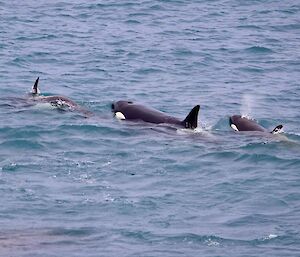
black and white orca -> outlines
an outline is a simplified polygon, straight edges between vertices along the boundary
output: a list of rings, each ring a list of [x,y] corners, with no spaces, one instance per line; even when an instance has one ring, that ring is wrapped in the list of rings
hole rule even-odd
[[[144,105],[137,104],[130,101],[118,101],[112,104],[112,110],[117,118],[121,120],[140,120],[146,122],[157,124],[170,124],[178,126],[189,129],[193,129],[197,128],[198,122],[198,115],[200,107],[199,105],[196,105],[190,112],[184,120],[181,120],[175,117],[166,114],[157,110],[143,106]]]
[[[249,131],[266,132],[274,134],[282,133],[283,125],[279,125],[274,128],[271,132],[269,131],[265,128],[258,124],[255,120],[247,118],[247,117],[239,115],[234,115],[229,118],[229,123],[231,128],[236,131]]]
[[[58,95],[54,95],[48,96],[41,95],[40,91],[38,87],[39,80],[39,76],[35,82],[32,88],[32,90],[30,94],[30,99],[34,102],[43,103],[47,103],[51,105],[53,107],[59,109],[57,110],[66,111],[76,111],[81,113],[87,116],[91,116],[93,114],[92,113],[65,96]]]

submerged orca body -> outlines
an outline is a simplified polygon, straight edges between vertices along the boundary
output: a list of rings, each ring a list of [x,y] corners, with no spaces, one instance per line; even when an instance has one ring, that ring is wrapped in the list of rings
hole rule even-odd
[[[254,131],[268,133],[277,134],[281,132],[283,127],[282,125],[279,125],[274,128],[271,132],[269,131],[265,128],[261,126],[255,121],[246,117],[239,115],[234,115],[229,118],[229,123],[231,128],[236,131]]]
[[[182,127],[191,129],[195,129],[197,127],[198,119],[198,114],[200,107],[199,105],[196,105],[190,112],[184,120],[181,120],[172,116],[166,114],[157,110],[149,108],[139,104],[136,104],[130,101],[118,101],[112,104],[112,110],[118,119],[127,120],[140,120],[146,122],[157,124],[163,124],[161,123],[169,124],[173,124]]]
[[[32,96],[31,100],[35,102],[43,103],[47,103],[51,105],[51,106],[63,111],[77,111],[84,114],[88,116],[90,116],[92,113],[65,96],[56,95],[50,96],[46,96],[40,95],[40,91],[38,87],[39,77],[38,77],[35,82],[33,87],[32,88],[31,96]]]

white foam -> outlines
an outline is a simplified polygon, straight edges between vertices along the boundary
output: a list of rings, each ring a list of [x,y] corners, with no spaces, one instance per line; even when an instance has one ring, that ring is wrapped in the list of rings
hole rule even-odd
[[[46,109],[44,110],[51,109],[55,109],[56,107],[52,105],[50,104],[52,103],[38,103],[31,108],[36,109]]]
[[[215,140],[215,136],[210,132],[210,130],[203,129],[202,127],[198,127],[195,129],[188,129],[184,128],[178,129],[175,131],[180,135],[186,135],[190,134],[190,135],[194,134],[195,135],[199,135],[204,138],[212,140]]]
[[[275,234],[271,234],[267,237],[270,239],[277,238],[279,236]]]
[[[274,234],[270,234],[262,239],[264,240],[262,241],[269,240],[279,237],[277,236],[279,235]]]
[[[205,243],[209,246],[219,246],[220,244],[220,243],[211,239],[207,239],[209,240],[205,240]]]
[[[245,118],[249,120],[254,120],[250,117],[252,116],[246,115],[241,115],[242,118]]]
[[[176,130],[178,132],[176,133],[183,134],[196,134],[201,133],[204,131],[200,128],[192,129],[185,128],[181,128]]]

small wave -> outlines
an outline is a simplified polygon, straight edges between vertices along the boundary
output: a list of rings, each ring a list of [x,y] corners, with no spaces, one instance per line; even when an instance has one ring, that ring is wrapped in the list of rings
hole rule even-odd
[[[265,154],[257,154],[259,153],[250,154],[246,153],[248,154],[243,154],[239,156],[236,160],[237,161],[245,161],[245,160],[250,162],[259,163],[263,162],[270,163],[277,163],[281,165],[285,164],[290,162],[290,160],[283,159],[273,155]],[[256,146],[249,146],[252,148],[256,148]],[[246,148],[248,148],[249,149],[248,145]]]
[[[34,41],[45,40],[49,40],[58,38],[58,36],[50,34],[44,34],[46,35],[36,36],[30,37],[20,36],[16,38],[16,40],[25,41]]]
[[[7,148],[23,149],[24,150],[43,149],[44,147],[43,145],[37,142],[29,140],[19,139],[15,139],[17,140],[7,140],[0,144],[0,147]]]

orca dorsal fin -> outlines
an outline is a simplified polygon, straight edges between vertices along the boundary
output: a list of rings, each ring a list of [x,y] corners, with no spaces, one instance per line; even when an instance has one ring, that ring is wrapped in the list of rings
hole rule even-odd
[[[279,125],[277,126],[273,129],[271,133],[274,134],[278,134],[282,132],[283,130],[283,125]]]
[[[35,82],[32,88],[32,93],[33,95],[37,95],[40,94],[40,90],[38,89],[39,77],[38,77]]]
[[[197,128],[198,122],[198,113],[200,109],[200,105],[196,105],[190,112],[187,116],[182,122],[183,126],[186,128],[193,129]]]

